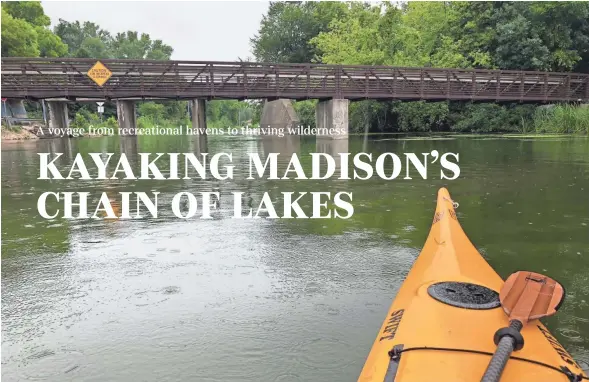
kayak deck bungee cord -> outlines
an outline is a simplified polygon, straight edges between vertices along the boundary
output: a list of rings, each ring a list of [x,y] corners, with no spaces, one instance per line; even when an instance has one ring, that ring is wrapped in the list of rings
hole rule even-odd
[[[359,377],[358,381],[415,382],[437,381],[444,382],[477,382],[481,380],[497,348],[495,334],[510,327],[509,317],[501,306],[499,293],[505,283],[479,253],[464,232],[456,216],[454,203],[447,189],[441,188],[438,193],[437,204],[431,229],[424,246],[399,290],[379,331]],[[516,346],[500,375],[500,382],[551,382],[584,381],[589,379],[572,357],[539,320],[532,319],[521,328],[522,343]]]

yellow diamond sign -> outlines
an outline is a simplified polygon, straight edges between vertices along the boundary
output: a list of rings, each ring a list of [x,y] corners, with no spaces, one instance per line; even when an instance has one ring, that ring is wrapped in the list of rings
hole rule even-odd
[[[100,86],[103,86],[108,80],[112,76],[112,72],[98,60],[90,69],[87,74],[94,82]]]

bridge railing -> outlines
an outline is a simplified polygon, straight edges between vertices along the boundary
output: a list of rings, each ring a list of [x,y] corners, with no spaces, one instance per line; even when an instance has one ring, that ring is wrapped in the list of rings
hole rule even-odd
[[[345,65],[303,64],[278,64],[239,62],[166,61],[140,60],[114,60],[106,59],[101,61],[113,74],[104,86],[97,86],[86,74],[96,59],[44,59],[2,58],[2,96],[14,98],[92,97],[99,98],[161,97],[166,98],[292,98],[296,99],[325,98],[369,99],[480,100],[548,102],[567,101],[589,101],[589,74],[569,73],[467,69],[421,68]]]

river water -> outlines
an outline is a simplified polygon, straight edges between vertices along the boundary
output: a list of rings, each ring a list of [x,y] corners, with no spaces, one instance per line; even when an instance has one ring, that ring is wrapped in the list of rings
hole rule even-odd
[[[502,277],[522,268],[549,274],[567,287],[567,300],[557,315],[546,321],[549,328],[585,369],[589,364],[589,142],[586,138],[466,137],[413,138],[398,136],[363,138],[353,137],[348,141],[317,141],[313,138],[255,139],[220,137],[158,137],[45,140],[2,144],[2,380],[7,381],[334,381],[355,381],[396,291],[424,242],[431,222],[438,187],[446,184],[459,205],[458,216],[467,234]],[[115,200],[119,191],[160,191],[163,200],[180,191],[246,192],[244,204],[255,204],[264,192],[307,191],[352,192],[355,211],[351,219],[232,220],[233,200],[223,197],[213,220],[180,220],[165,211],[156,219],[130,220],[45,220],[38,216],[37,199],[43,191],[88,191],[98,195],[105,191]],[[430,170],[430,179],[363,180],[287,181],[247,180],[247,152],[299,154],[306,169],[310,168],[310,152],[431,152],[460,152],[460,178],[444,182]],[[39,181],[39,152],[64,152],[64,172],[77,152],[123,152],[136,162],[138,152],[232,152],[236,164],[234,180],[126,181]],[[301,203],[306,211],[311,207],[308,200]]]

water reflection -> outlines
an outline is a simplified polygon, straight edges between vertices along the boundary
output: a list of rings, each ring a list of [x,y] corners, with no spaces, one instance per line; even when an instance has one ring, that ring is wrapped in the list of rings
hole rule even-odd
[[[130,159],[137,158],[139,150],[139,144],[137,136],[120,136],[119,140],[120,142],[120,153],[126,155]],[[106,151],[101,151],[104,152]]]
[[[276,135],[265,135],[261,136],[262,150],[261,155],[266,156],[271,153],[278,153],[279,162],[288,162],[293,154],[299,154],[301,149],[301,137],[298,135],[293,135],[287,134],[281,137]]]
[[[342,162],[342,158],[340,154],[349,152],[349,139],[338,139],[322,138],[318,137],[316,141],[316,148],[315,152],[320,153],[324,153],[329,155],[334,158],[335,162],[335,173],[334,178],[341,172]]]
[[[199,155],[202,153],[208,153],[208,136],[206,135],[194,135],[188,137],[189,147],[189,152],[196,153],[194,154]]]

